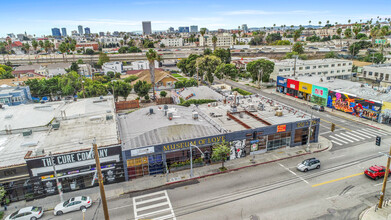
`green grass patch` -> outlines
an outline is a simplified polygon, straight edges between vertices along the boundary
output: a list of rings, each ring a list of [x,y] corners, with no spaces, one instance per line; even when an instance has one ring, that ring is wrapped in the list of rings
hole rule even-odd
[[[234,88],[233,90],[232,88],[232,91],[236,91],[240,94],[244,96],[248,95],[252,95],[252,93],[242,89],[238,88]]]
[[[175,73],[174,74],[170,74],[173,76],[177,78],[183,78],[183,76],[179,74]]]
[[[207,103],[216,102],[216,100],[210,99],[193,99],[187,100],[185,101],[184,99],[180,99],[181,101],[182,102],[178,105],[189,107],[192,104],[198,105]]]

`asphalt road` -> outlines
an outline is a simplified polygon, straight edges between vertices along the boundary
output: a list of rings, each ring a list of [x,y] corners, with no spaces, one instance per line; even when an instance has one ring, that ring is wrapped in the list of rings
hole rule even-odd
[[[141,194],[129,194],[113,200],[109,200],[108,206],[111,219],[135,219],[136,215],[146,219],[166,215],[175,215],[176,219],[235,219],[352,219],[356,219],[362,210],[370,206],[376,204],[381,187],[382,180],[375,181],[368,178],[361,172],[373,164],[382,165],[386,164],[386,158],[381,156],[378,151],[386,152],[388,147],[391,143],[391,138],[384,139],[381,147],[365,144],[355,145],[354,151],[350,148],[324,152],[312,155],[320,160],[322,165],[320,169],[303,173],[296,170],[296,164],[309,157],[300,157],[250,168],[189,182],[185,184],[156,191],[146,191]],[[101,207],[98,202],[86,211],[86,219],[104,219]],[[45,213],[44,219],[63,219],[67,220],[82,219],[82,212],[67,213],[60,217],[54,217],[52,213]],[[387,190],[386,195],[391,195],[391,190]]]

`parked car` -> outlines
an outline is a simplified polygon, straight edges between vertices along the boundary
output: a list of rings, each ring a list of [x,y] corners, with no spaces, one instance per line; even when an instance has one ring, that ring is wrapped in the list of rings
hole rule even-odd
[[[376,180],[384,177],[386,171],[386,167],[382,166],[380,166],[374,165],[376,166],[371,166],[371,167],[364,171],[365,175],[370,178]],[[391,170],[389,170],[389,175],[391,172]]]
[[[311,159],[307,159],[297,165],[297,169],[303,172],[306,172],[313,169],[319,169],[321,165],[320,161],[318,159],[314,158],[309,158]]]
[[[38,219],[43,216],[43,211],[42,207],[30,206],[31,207],[26,207],[19,210],[6,217],[5,220],[34,220]]]
[[[324,111],[324,109],[325,111],[324,106],[315,105],[311,107],[313,109],[319,111]]]
[[[80,210],[82,210],[88,208],[92,205],[92,201],[90,197],[86,196],[79,196],[70,199],[64,202],[57,205],[54,210],[54,215],[61,215],[64,213]]]

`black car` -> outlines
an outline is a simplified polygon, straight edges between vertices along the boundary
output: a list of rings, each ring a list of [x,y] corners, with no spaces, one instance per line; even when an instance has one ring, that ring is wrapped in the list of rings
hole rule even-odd
[[[319,111],[324,111],[324,109],[325,111],[324,106],[315,105],[311,107],[313,109]]]

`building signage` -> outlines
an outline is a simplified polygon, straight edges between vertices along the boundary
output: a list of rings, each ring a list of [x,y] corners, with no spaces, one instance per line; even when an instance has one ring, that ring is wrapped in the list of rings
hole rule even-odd
[[[299,91],[304,92],[310,94],[312,93],[312,85],[308,83],[300,82],[299,83]]]
[[[279,76],[277,78],[277,85],[285,87],[287,86],[287,79],[283,77]]]
[[[176,150],[190,147],[190,144],[198,146],[201,146],[211,144],[219,143],[225,141],[225,135],[221,136],[219,136],[204,138],[195,140],[180,142],[171,144],[163,145],[163,150],[166,151]]]
[[[79,152],[75,152],[67,154],[57,155],[53,155],[53,159],[55,164],[57,165],[68,164],[89,160],[93,160],[94,158],[94,153],[92,152],[90,157],[89,158],[90,151],[81,151]],[[45,158],[28,159],[26,162],[29,169],[43,167],[47,167],[52,166],[52,162],[50,157],[43,157]],[[110,156],[116,155],[120,155],[121,153],[121,147],[119,146],[114,146],[116,147],[111,147],[98,149],[98,153],[100,158],[104,158]]]
[[[305,127],[309,127],[310,125],[310,121],[303,121],[305,122],[300,122],[296,124],[297,129],[298,128]],[[319,122],[316,120],[312,120],[312,126],[317,124]]]
[[[328,93],[328,89],[326,88],[314,85],[312,85],[312,95],[317,96],[322,98],[327,99]]]
[[[299,89],[299,81],[294,80],[290,79],[287,79],[287,87],[292,89],[297,90]]]
[[[286,131],[286,125],[278,125],[277,128],[277,132],[282,132]]]
[[[137,156],[147,154],[154,153],[155,151],[154,152],[154,147],[146,147],[148,148],[137,149],[131,150],[131,156]]]

